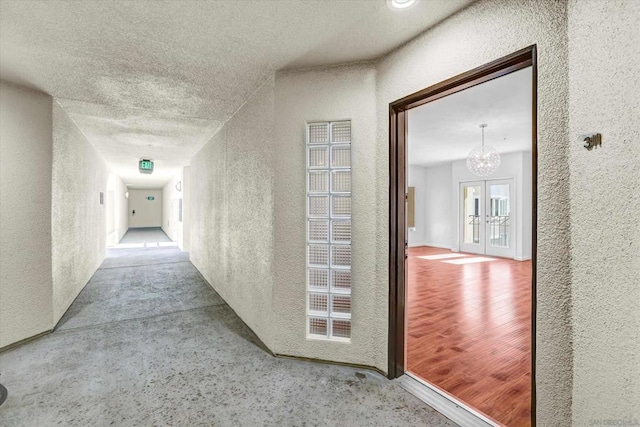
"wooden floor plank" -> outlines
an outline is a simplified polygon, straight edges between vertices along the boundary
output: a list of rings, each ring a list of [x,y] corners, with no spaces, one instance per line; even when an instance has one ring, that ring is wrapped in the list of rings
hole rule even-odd
[[[452,253],[447,250],[429,247],[409,248],[407,287],[407,336],[406,340],[407,370],[461,400],[500,423],[511,427],[530,426],[531,412],[530,401],[531,379],[531,262],[498,258],[494,261],[459,265],[445,263],[446,259],[424,260],[421,256]]]

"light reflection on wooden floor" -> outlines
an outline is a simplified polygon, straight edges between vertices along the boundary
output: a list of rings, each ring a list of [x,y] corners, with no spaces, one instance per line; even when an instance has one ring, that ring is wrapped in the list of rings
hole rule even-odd
[[[531,260],[523,262],[499,258],[490,261],[457,265],[445,262],[447,259],[426,260],[418,257],[439,254],[452,254],[448,250],[429,247],[409,248],[407,291],[407,370],[444,390],[495,420],[507,426],[530,426],[531,358]],[[450,258],[459,260],[476,256]]]

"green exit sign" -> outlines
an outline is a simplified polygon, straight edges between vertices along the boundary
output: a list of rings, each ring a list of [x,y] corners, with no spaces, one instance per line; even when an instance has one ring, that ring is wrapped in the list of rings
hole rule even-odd
[[[147,200],[151,201],[155,200],[155,197],[153,196],[149,196],[148,195]]]
[[[139,172],[141,173],[150,174],[152,173],[154,168],[154,162],[150,160],[144,159],[139,161]]]

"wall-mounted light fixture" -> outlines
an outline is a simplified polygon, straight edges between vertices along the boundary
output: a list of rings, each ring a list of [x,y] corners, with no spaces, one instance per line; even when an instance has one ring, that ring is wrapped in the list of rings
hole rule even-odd
[[[182,183],[181,181],[177,181],[175,185],[175,189],[179,192],[181,192],[182,187]]]
[[[125,194],[125,198],[128,199],[129,197],[129,191],[126,191]]]

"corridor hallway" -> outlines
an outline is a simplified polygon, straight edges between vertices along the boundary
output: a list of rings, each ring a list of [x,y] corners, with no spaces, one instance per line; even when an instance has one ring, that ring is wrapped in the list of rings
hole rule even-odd
[[[377,425],[454,426],[449,421],[389,380],[375,372],[342,366],[276,358],[266,352],[252,333],[190,263],[187,254],[174,247],[158,248],[110,249],[104,262],[70,308],[52,334],[0,353],[0,375],[10,395],[0,409],[0,425],[14,426],[157,425],[254,425],[337,425],[360,426]]]

